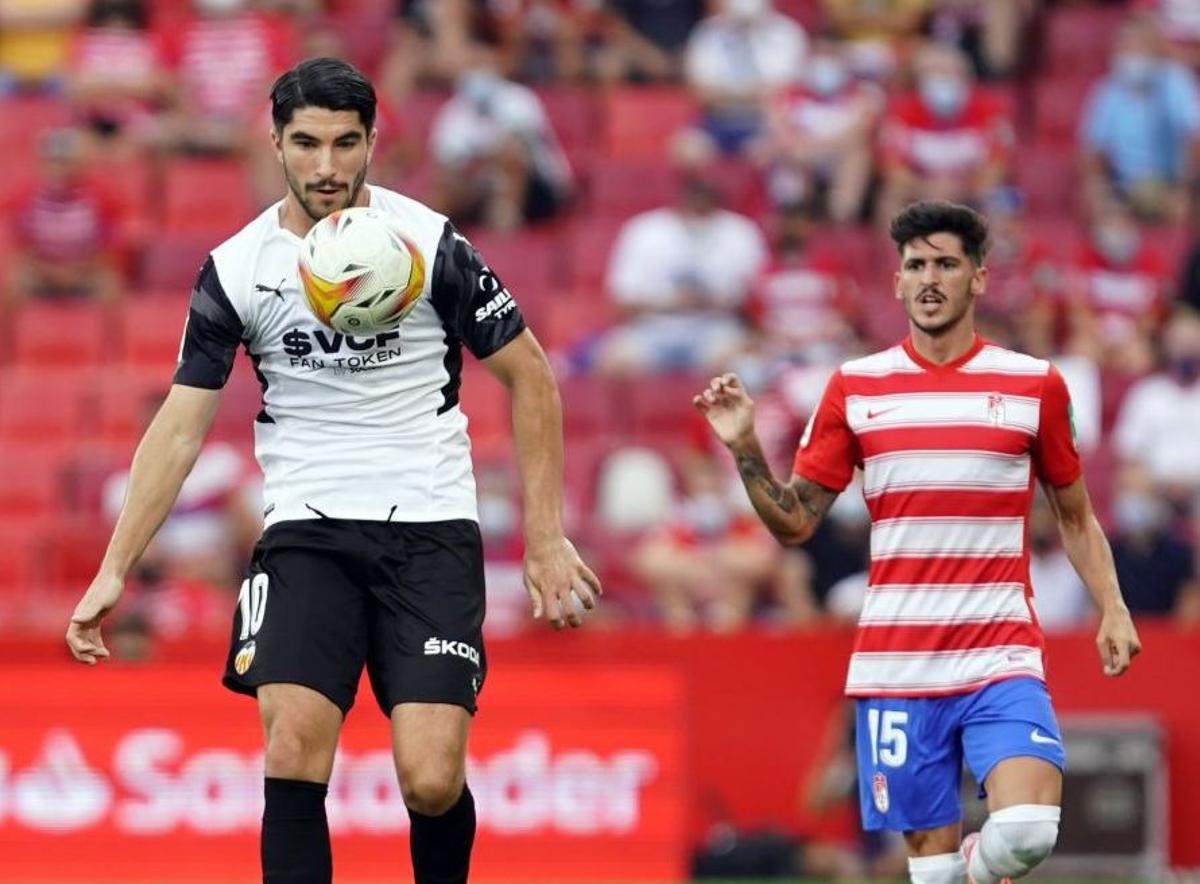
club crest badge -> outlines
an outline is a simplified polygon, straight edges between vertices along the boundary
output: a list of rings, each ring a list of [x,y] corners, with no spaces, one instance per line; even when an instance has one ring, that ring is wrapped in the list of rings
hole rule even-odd
[[[239,676],[245,674],[253,663],[256,652],[256,643],[253,641],[249,641],[239,650],[235,657],[234,666],[235,671]]]
[[[987,398],[987,412],[989,422],[994,426],[998,426],[1004,422],[1004,399],[1002,395],[998,393],[990,393]]]

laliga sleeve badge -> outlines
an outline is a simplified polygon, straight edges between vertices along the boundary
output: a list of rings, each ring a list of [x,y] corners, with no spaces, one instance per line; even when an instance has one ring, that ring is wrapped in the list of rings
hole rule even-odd
[[[240,676],[245,674],[253,663],[256,652],[256,644],[253,640],[246,643],[238,652],[235,658],[234,665],[235,672]]]
[[[887,779],[883,773],[877,772],[872,776],[872,791],[874,803],[877,810],[882,814],[886,814],[890,806]]]

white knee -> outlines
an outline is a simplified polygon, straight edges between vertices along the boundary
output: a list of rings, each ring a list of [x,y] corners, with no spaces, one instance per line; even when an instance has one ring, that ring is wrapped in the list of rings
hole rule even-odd
[[[1057,839],[1061,810],[1058,806],[1026,804],[1007,807],[991,813],[981,832],[978,846],[971,859],[970,875],[975,879],[985,881],[991,878],[1018,878],[1027,874],[1051,854]]]
[[[911,884],[963,884],[966,866],[960,853],[951,853],[920,857],[910,857],[908,862]]]

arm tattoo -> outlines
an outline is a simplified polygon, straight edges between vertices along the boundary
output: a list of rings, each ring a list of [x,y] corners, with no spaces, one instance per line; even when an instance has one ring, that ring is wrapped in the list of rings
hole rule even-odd
[[[756,489],[760,490],[784,513],[790,515],[803,507],[809,520],[820,521],[836,498],[836,493],[815,482],[799,477],[792,483],[785,485],[775,479],[762,456],[756,453],[739,453],[735,458],[738,471],[753,500],[753,494]]]

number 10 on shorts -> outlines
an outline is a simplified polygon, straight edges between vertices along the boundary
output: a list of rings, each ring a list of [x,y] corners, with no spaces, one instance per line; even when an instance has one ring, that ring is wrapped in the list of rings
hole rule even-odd
[[[881,710],[873,708],[867,710],[873,766],[881,764],[891,767],[902,767],[907,759],[908,740],[904,728],[908,722],[908,712],[897,710]]]
[[[256,634],[261,627],[264,619],[267,600],[269,579],[267,573],[257,573],[251,578],[244,579],[241,585],[238,597],[240,613],[241,631],[240,640],[245,641]]]

